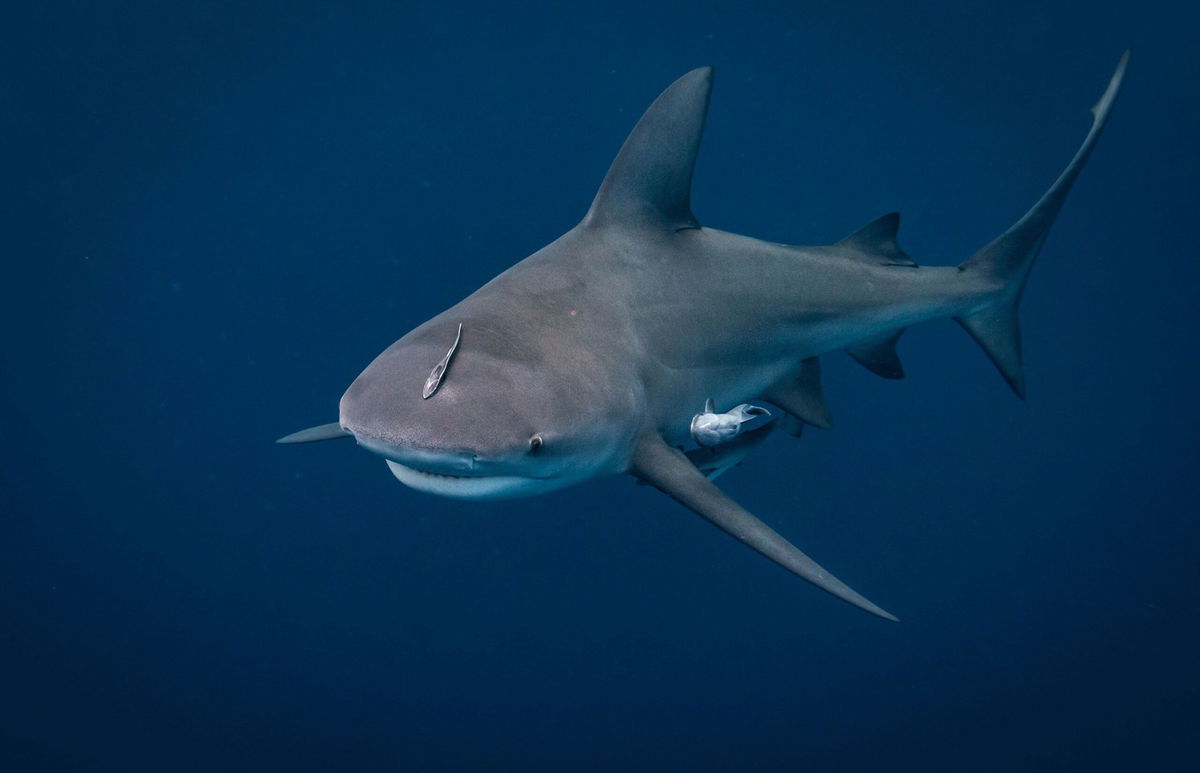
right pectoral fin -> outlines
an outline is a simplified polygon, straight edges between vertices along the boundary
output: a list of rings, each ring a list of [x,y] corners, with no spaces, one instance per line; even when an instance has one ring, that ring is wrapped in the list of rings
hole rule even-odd
[[[330,423],[309,428],[279,438],[275,443],[284,444],[292,444],[313,442],[344,438],[353,436],[350,432],[342,428],[338,422]]]
[[[777,533],[727,496],[700,472],[683,453],[671,447],[656,433],[643,438],[635,452],[630,472],[636,477],[652,485],[753,549],[795,574],[837,597],[865,611],[891,621],[898,621],[895,617],[859,594],[832,575]]]

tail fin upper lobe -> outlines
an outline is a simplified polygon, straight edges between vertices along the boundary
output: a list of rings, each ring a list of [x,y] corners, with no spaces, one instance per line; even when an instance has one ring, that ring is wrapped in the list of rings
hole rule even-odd
[[[959,270],[996,283],[1000,288],[983,306],[955,318],[982,347],[1018,396],[1025,397],[1025,383],[1021,357],[1017,310],[1024,286],[1034,262],[1068,193],[1091,153],[1107,121],[1125,74],[1130,55],[1129,49],[1122,56],[1104,94],[1092,109],[1094,119],[1088,135],[1070,163],[1051,187],[1023,217],[1003,234],[959,266]]]

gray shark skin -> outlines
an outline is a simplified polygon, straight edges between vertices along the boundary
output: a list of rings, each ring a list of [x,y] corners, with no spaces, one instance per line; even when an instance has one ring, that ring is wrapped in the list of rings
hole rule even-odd
[[[903,329],[922,321],[954,317],[982,347],[1015,392],[1023,398],[1024,386],[1016,312],[1024,284],[1047,233],[1106,123],[1129,61],[1126,51],[1093,113],[1093,124],[1077,154],[1049,190],[1018,223],[957,267],[918,266],[897,244],[898,215],[885,215],[834,245],[803,247],[774,244],[705,227],[692,214],[689,190],[714,78],[711,67],[691,71],[673,84],[650,106],[618,153],[582,223],[388,347],[357,377],[341,398],[339,421],[281,438],[282,444],[353,436],[363,448],[384,457],[398,480],[419,490],[451,497],[483,499],[537,494],[599,476],[628,473],[661,491],[785,568],[849,603],[887,620],[897,619],[851,589],[720,491],[710,479],[726,462],[706,467],[689,434],[690,420],[709,397],[722,412],[739,403],[765,400],[781,408],[795,435],[802,424],[831,426],[820,389],[819,356],[843,350],[884,378],[904,376],[894,346]],[[770,431],[765,430],[723,456],[730,465]]]

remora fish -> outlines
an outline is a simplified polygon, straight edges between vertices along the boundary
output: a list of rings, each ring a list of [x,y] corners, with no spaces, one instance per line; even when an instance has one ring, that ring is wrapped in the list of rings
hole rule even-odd
[[[1093,123],[1079,151],[1043,197],[1011,228],[957,267],[918,266],[897,244],[898,214],[885,215],[831,246],[783,246],[700,226],[690,207],[690,184],[709,102],[713,69],[696,69],[673,83],[649,108],[620,149],[582,223],[450,308],[410,332],[377,356],[341,397],[339,421],[288,435],[281,444],[354,436],[360,446],[385,458],[395,477],[412,488],[449,497],[483,499],[532,495],[613,473],[629,473],[658,489],[780,565],[850,604],[889,620],[897,619],[841,582],[717,488],[708,478],[736,461],[767,432],[746,438],[734,447],[684,455],[696,407],[712,397],[722,409],[761,398],[781,408],[792,425],[831,426],[819,386],[819,356],[843,350],[874,372],[890,379],[904,376],[895,348],[900,333],[917,322],[948,317],[957,320],[981,346],[1017,395],[1025,396],[1016,312],[1026,279],[1063,201],[1090,154],[1108,118],[1129,61],[1126,51],[1093,113]]]

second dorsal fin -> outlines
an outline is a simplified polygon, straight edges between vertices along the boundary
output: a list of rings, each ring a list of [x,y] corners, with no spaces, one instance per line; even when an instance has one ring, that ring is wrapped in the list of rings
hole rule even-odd
[[[704,67],[687,73],[666,89],[647,110],[629,135],[612,164],[584,220],[588,225],[617,225],[654,226],[674,230],[697,227],[698,223],[691,212],[690,191],[694,164],[698,153],[706,117],[713,76],[712,67]]]
[[[909,266],[914,268],[917,264],[898,245],[897,237],[900,219],[899,213],[893,212],[880,217],[848,236],[837,242],[835,246],[845,248],[859,257],[886,265]]]

